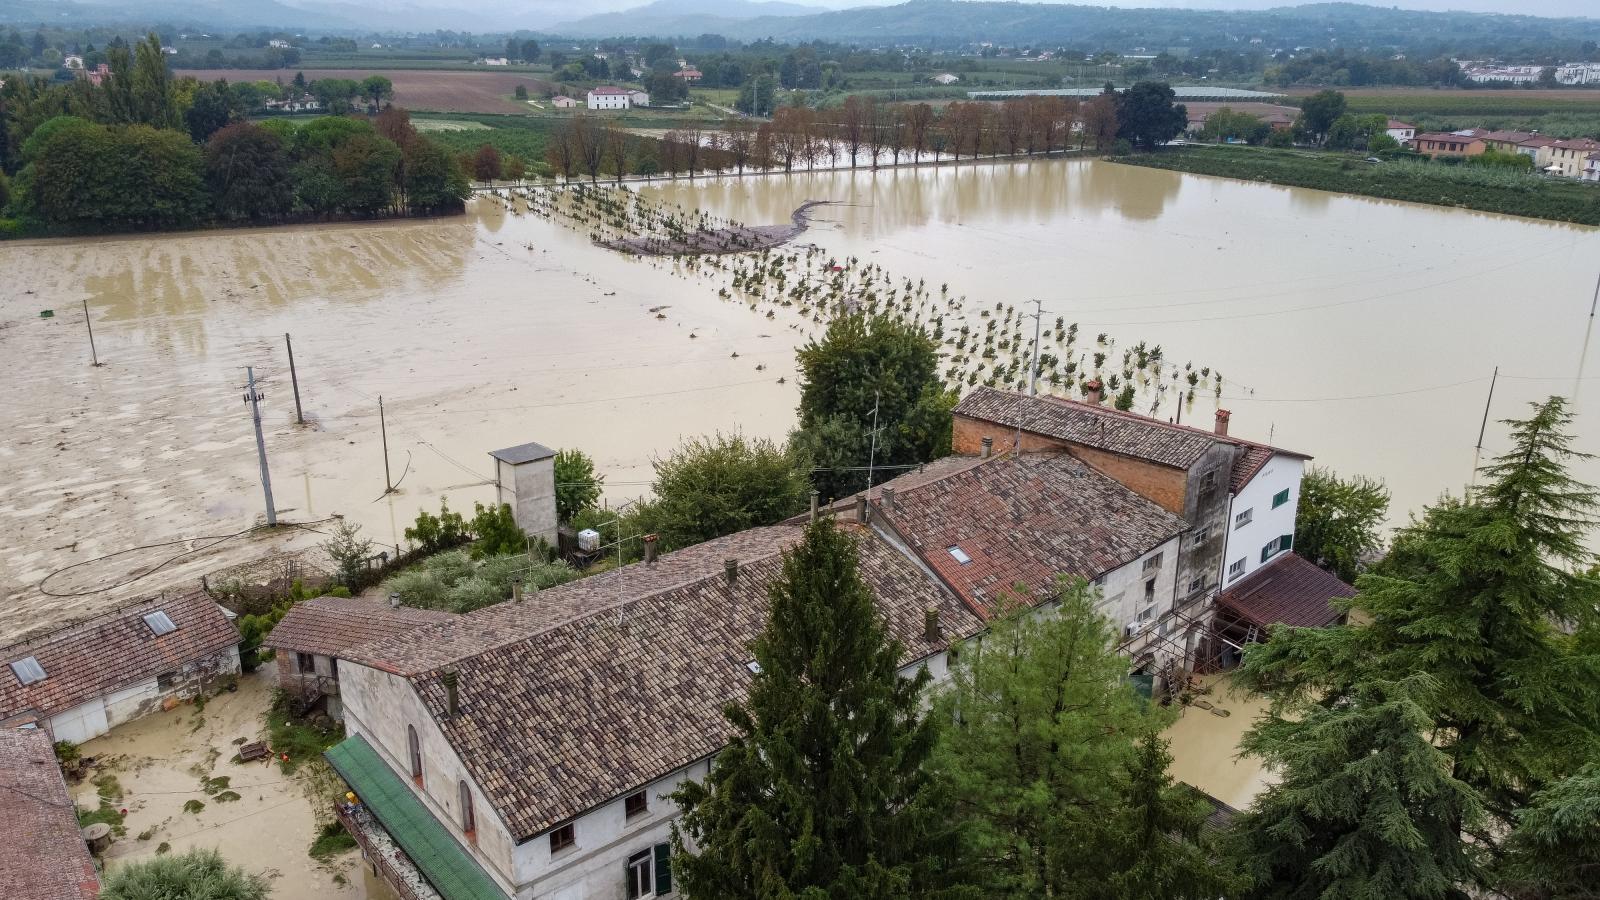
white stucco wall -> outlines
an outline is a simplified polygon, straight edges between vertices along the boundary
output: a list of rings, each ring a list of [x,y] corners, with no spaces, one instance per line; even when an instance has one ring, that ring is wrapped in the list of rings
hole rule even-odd
[[[1100,613],[1113,621],[1125,635],[1128,626],[1137,620],[1139,612],[1153,604],[1156,608],[1148,620],[1149,628],[1171,609],[1175,595],[1181,534],[1172,538],[1135,560],[1106,574],[1100,583],[1101,599],[1097,608]],[[1154,571],[1156,581],[1153,602],[1144,601],[1144,586],[1150,575],[1144,571],[1145,561],[1161,553],[1161,561]]]
[[[459,759],[410,683],[404,678],[346,661],[340,665],[340,687],[347,735],[362,734],[399,777],[410,784],[432,814],[456,840],[469,849],[492,878],[508,894],[513,894],[513,843],[505,825]],[[477,830],[471,839],[463,832],[458,786],[463,779],[468,783],[474,808]],[[420,741],[423,775],[420,788],[410,776],[407,726],[415,727]]]
[[[554,458],[549,457],[515,465],[496,459],[497,502],[510,505],[517,524],[526,534],[542,538],[552,546],[556,546],[558,523],[555,497]]]
[[[159,710],[164,699],[170,696],[190,697],[219,677],[240,672],[240,663],[237,645],[231,645],[225,649],[193,661],[172,673],[171,683],[163,690],[158,677],[151,677],[117,689],[51,716],[48,721],[53,739],[79,743],[104,734],[116,726]]]
[[[1224,590],[1264,565],[1261,557],[1262,548],[1270,541],[1287,534],[1293,534],[1304,464],[1303,460],[1276,453],[1255,477],[1234,497],[1229,515],[1223,581]],[[1274,509],[1272,505],[1273,497],[1286,488],[1290,490],[1289,501]],[[1252,522],[1242,527],[1234,527],[1237,517],[1247,509],[1252,511]],[[1244,572],[1236,577],[1230,573],[1231,566],[1242,558],[1245,562]]]
[[[589,110],[610,109],[626,109],[630,106],[628,94],[615,94],[599,95],[590,93],[586,96],[587,106]]]

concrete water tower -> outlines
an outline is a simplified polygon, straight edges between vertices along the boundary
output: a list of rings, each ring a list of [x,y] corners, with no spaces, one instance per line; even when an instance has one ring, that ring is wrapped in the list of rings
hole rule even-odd
[[[510,505],[516,524],[529,536],[544,538],[553,548],[558,545],[554,466],[555,451],[536,442],[489,452],[495,463],[496,502]]]

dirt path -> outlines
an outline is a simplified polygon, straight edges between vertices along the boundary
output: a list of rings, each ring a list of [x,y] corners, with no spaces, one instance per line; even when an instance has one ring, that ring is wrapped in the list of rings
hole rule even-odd
[[[230,762],[241,740],[260,738],[271,696],[270,678],[265,669],[241,677],[238,691],[210,698],[202,709],[191,703],[130,723],[81,746],[81,752],[98,763],[73,790],[79,807],[94,808],[111,775],[122,797],[113,804],[126,810],[125,835],[117,839],[104,856],[107,872],[129,862],[154,857],[162,846],[175,853],[195,848],[216,848],[227,861],[271,878],[274,897],[389,900],[381,885],[375,893],[356,852],[347,852],[323,866],[307,854],[319,828],[303,777],[283,775],[271,761],[243,764]],[[201,787],[203,779],[228,778],[227,784],[209,793]],[[198,811],[185,811],[188,803],[204,804]]]
[[[598,245],[622,252],[643,256],[666,256],[735,254],[774,248],[787,243],[806,231],[810,225],[810,210],[835,201],[808,200],[791,214],[791,223],[755,226],[744,225],[733,227],[689,231],[676,238],[644,236],[615,240],[595,240]]]

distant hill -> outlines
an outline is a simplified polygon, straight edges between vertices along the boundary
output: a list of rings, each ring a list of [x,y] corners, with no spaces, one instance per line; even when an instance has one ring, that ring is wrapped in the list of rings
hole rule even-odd
[[[704,33],[717,30],[697,27],[703,24],[714,24],[722,28],[731,23],[766,18],[786,18],[818,14],[826,11],[823,7],[773,0],[656,0],[645,5],[618,12],[597,14],[545,27],[550,31],[573,37],[603,37],[618,34],[620,29],[630,34],[663,34]]]
[[[1542,18],[1533,16],[1414,11],[1349,3],[1329,3],[1261,10],[1212,10],[1157,8],[1120,8],[1049,3],[994,2],[990,0],[912,0],[897,5],[862,7],[804,15],[760,15],[753,18],[728,15],[725,4],[714,4],[715,13],[644,14],[650,7],[590,18],[547,30],[577,36],[677,36],[713,33],[743,41],[771,38],[779,41],[824,40],[872,45],[955,46],[981,41],[1076,47],[1080,49],[1250,46],[1253,38],[1266,47],[1430,47],[1432,52],[1509,52],[1520,47],[1548,50],[1600,38],[1600,20]]]

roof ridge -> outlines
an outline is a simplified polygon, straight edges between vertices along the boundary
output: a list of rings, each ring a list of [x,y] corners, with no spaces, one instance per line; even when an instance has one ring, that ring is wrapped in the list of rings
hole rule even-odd
[[[123,618],[135,608],[149,604],[159,604],[191,600],[198,595],[211,602],[216,602],[206,591],[196,588],[190,590],[144,597],[101,612],[97,612],[79,619],[72,620],[29,638],[0,647],[0,655],[9,655],[9,651],[45,642],[65,632]]]

